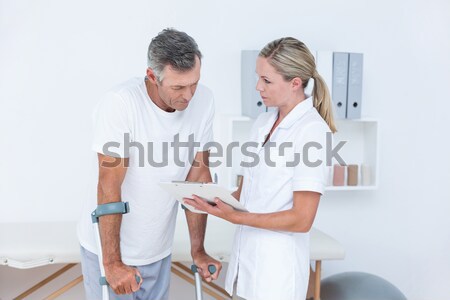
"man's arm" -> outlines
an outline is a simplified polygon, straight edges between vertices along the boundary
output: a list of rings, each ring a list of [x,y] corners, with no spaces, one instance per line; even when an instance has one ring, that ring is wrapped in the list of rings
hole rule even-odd
[[[244,179],[242,176],[242,180],[241,180],[237,190],[232,193],[232,196],[239,201],[240,201],[240,197],[242,189]]]
[[[120,245],[120,230],[122,218],[122,214],[115,214],[113,215],[106,215],[99,218],[99,227],[102,245],[103,263],[105,270],[107,281],[116,294],[128,294],[138,290],[140,285],[136,283],[135,274],[141,277],[139,273],[136,269],[124,265],[121,258]],[[98,153],[99,170],[99,177],[97,194],[98,204],[103,204],[122,201],[121,196],[121,186],[125,177],[128,164],[128,158],[116,158],[99,154]]]
[[[204,248],[204,242],[207,220],[207,214],[200,214],[194,213],[186,209],[185,211],[190,235],[191,245],[191,254],[195,264],[200,268],[199,272],[206,281],[210,281],[217,278],[222,267],[221,263],[208,255],[207,254]],[[192,166],[187,176],[186,180],[196,182],[212,182],[209,166],[209,151],[204,151],[202,152],[197,152]],[[211,275],[208,270],[208,265],[212,265],[211,264],[216,266],[217,272]]]

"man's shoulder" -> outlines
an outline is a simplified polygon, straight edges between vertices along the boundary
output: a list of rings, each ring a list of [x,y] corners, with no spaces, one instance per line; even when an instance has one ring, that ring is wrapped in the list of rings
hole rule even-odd
[[[116,94],[117,95],[123,97],[121,98],[125,98],[138,94],[141,89],[142,89],[143,79],[138,77],[135,77],[116,85],[109,90],[108,93]]]
[[[118,111],[122,110],[127,111],[131,111],[138,101],[139,95],[143,93],[140,91],[143,80],[142,78],[133,78],[117,85],[116,85],[102,95],[97,104],[95,111]]]

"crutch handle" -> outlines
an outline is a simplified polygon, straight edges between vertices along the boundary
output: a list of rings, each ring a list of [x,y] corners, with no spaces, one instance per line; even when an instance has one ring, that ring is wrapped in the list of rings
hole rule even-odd
[[[208,271],[211,273],[209,274],[214,274],[217,270],[215,266],[215,265],[210,264],[212,265],[209,265],[208,267]],[[198,272],[198,268],[194,263],[191,267],[191,271],[194,273],[197,273]]]
[[[94,210],[91,214],[91,218],[93,223],[98,223],[99,219],[99,217],[106,215],[119,214],[125,214],[129,212],[130,211],[129,204],[128,202],[110,202],[112,203],[101,204],[97,206],[96,210]]]
[[[216,269],[215,265],[210,265],[209,264],[208,269],[210,273],[210,274],[214,274],[215,273],[217,269]]]
[[[109,285],[110,284],[106,281],[106,277],[100,277],[99,281],[101,286],[105,285]],[[135,275],[136,282],[139,284],[141,281],[141,277],[140,277],[137,275]]]

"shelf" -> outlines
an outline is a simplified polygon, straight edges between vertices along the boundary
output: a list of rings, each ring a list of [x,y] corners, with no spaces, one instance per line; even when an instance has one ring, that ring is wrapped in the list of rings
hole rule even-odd
[[[337,187],[332,186],[333,190],[350,190],[369,189],[366,187],[373,187],[370,189],[376,189],[378,181],[378,121],[374,119],[357,119],[353,120],[343,119],[336,120],[337,130],[333,138],[335,146],[341,141],[346,141],[346,144],[344,145],[339,153],[347,165],[351,164],[355,164],[359,166],[358,186],[353,187],[349,186]],[[367,185],[360,185],[363,181],[361,177],[361,165],[364,165],[369,168],[368,176],[369,176]],[[333,162],[334,164],[338,162]]]
[[[361,165],[365,165],[369,170],[369,180],[365,180],[367,185],[361,185],[362,181],[361,175],[357,176],[359,185],[355,186],[327,186],[325,191],[353,191],[376,190],[378,187],[378,123],[377,119],[365,118],[363,119],[337,119],[336,122],[338,130],[333,137],[334,145],[336,145],[341,141],[347,141],[339,153],[347,164],[357,164],[361,174]],[[232,142],[239,142],[240,145],[249,140],[250,131],[253,124],[254,120],[246,116],[232,115],[218,115],[215,129],[216,139],[224,148]],[[234,186],[236,178],[240,173],[240,164],[242,156],[238,148],[232,150],[232,156],[228,162],[224,161],[220,167],[213,168],[212,172],[217,173],[219,178],[218,183],[234,191],[238,187]],[[338,163],[333,160],[333,164]],[[328,184],[332,184],[330,180]]]

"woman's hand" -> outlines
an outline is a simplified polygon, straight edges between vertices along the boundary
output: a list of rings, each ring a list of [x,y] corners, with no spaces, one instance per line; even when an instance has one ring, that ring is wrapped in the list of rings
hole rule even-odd
[[[214,204],[211,204],[202,198],[197,196],[198,195],[193,195],[193,198],[183,198],[184,204],[190,205],[197,209],[226,220],[230,222],[235,223],[235,217],[240,213],[231,206],[225,203],[218,198],[214,198]]]

